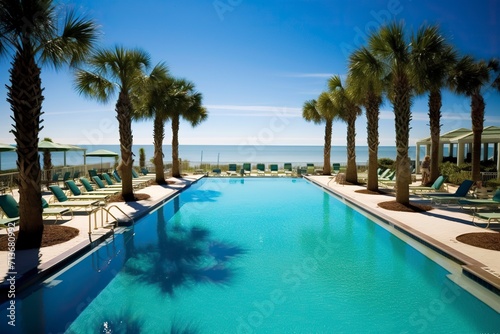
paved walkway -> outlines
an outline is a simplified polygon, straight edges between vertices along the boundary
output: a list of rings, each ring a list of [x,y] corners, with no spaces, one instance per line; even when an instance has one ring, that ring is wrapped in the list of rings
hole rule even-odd
[[[354,192],[365,187],[353,186],[345,186],[332,182],[328,176],[307,176],[311,181],[333,192],[347,201],[380,218],[391,226],[410,235],[461,264],[464,271],[491,284],[490,289],[500,291],[500,259],[499,252],[466,245],[457,241],[456,237],[465,233],[491,231],[473,226],[470,215],[458,209],[443,207],[424,213],[406,213],[390,211],[380,208],[377,203],[395,199],[390,195],[367,195]],[[91,240],[89,240],[88,215],[75,215],[74,219],[64,222],[64,226],[71,226],[79,229],[80,233],[77,237],[65,243],[43,248],[36,252],[24,251],[16,253],[16,269],[18,276],[34,277],[42,271],[46,272],[50,268],[89,248],[95,240],[104,236],[110,230],[100,228],[92,231]],[[179,179],[169,179],[177,183],[167,186],[152,185],[136,192],[149,194],[151,197],[147,200],[130,203],[114,203],[128,215],[135,218],[140,217],[153,207],[174,195],[181,189],[202,177],[202,175],[194,175]],[[0,282],[4,279],[8,271],[7,262],[8,252],[0,252]],[[428,203],[430,202],[412,195],[411,201]],[[8,233],[4,228],[0,234]],[[120,214],[117,218],[127,218]],[[3,288],[7,285],[4,281]]]

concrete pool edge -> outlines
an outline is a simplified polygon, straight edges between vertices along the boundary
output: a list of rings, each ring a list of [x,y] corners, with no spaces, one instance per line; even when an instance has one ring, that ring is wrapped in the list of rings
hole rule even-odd
[[[306,176],[304,178],[319,187],[346,201],[367,213],[376,217],[381,221],[391,226],[425,246],[433,250],[451,260],[459,264],[462,268],[462,274],[471,279],[500,297],[500,278],[485,270],[486,266],[481,262],[461,252],[446,245],[432,237],[386,214],[374,211],[367,205],[343,192],[337,191],[333,188],[313,178]]]
[[[44,263],[38,264],[16,275],[15,280],[15,287],[16,295],[30,289],[33,284],[40,282],[49,277],[69,264],[94,249],[114,235],[114,231],[109,231],[106,233],[100,234],[94,239],[82,241],[52,258]],[[193,184],[199,181],[203,176],[192,179],[183,179],[182,185],[174,188],[170,185],[158,186],[171,189],[172,191],[154,200],[149,206],[145,206],[143,210],[138,210],[128,215],[133,222],[141,218],[187,189]],[[9,300],[8,295],[10,284],[6,279],[10,276],[5,275],[1,278],[0,285],[0,304]],[[25,250],[20,256],[16,254],[16,259],[22,261],[22,257],[34,257],[34,253],[39,254],[41,249]],[[134,223],[130,224],[127,217],[123,216],[115,229],[133,225]]]

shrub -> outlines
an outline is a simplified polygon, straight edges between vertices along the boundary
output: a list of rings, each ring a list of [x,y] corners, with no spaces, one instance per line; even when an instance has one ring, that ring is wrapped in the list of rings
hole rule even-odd
[[[395,161],[389,158],[381,158],[379,159],[378,160],[378,168],[393,169],[395,169]]]
[[[489,187],[493,189],[497,189],[500,188],[500,180],[498,179],[491,179],[485,182],[486,187]]]

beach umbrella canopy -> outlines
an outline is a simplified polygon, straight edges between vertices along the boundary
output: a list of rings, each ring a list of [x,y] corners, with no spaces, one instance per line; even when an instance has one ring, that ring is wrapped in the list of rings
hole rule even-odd
[[[16,149],[15,147],[7,144],[1,143],[0,144],[0,153],[3,152],[11,151],[15,151]],[[0,171],[1,169],[1,153],[0,155]]]
[[[102,158],[105,157],[117,157],[118,155],[118,153],[111,151],[103,149],[101,149],[91,152],[85,154],[86,157],[100,157],[101,159],[101,170],[102,168]]]
[[[53,152],[60,151],[67,151],[71,149],[71,147],[66,145],[60,144],[54,142],[43,140],[39,142],[38,146],[38,150],[41,151],[49,151]]]

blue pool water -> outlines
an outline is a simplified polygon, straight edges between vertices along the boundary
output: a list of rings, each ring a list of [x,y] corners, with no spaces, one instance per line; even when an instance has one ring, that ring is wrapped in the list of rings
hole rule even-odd
[[[67,269],[56,274],[22,300],[16,300],[16,331],[26,333],[44,332],[91,333],[255,333],[467,333],[496,332],[500,327],[500,315],[453,282],[449,272],[365,216],[303,179],[250,179],[223,178],[202,180],[112,239]],[[0,333],[13,332],[2,318]]]

